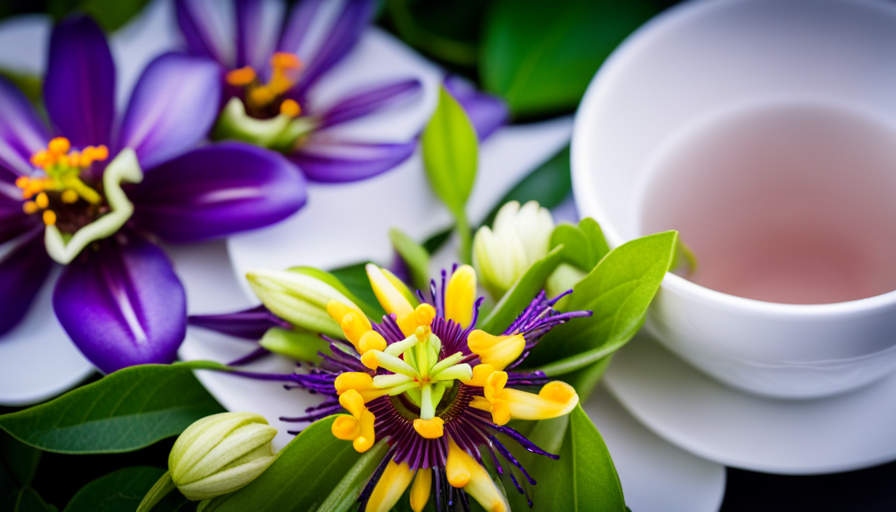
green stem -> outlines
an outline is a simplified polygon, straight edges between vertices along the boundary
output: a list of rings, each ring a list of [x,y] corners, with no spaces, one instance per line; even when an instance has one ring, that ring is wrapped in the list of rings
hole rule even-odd
[[[461,214],[457,216],[456,229],[460,239],[460,252],[459,257],[462,262],[470,265],[472,256],[472,232],[465,214]]]
[[[176,486],[170,476],[170,472],[165,472],[165,474],[159,479],[145,496],[138,507],[137,512],[148,512],[157,504],[169,493],[174,490]]]

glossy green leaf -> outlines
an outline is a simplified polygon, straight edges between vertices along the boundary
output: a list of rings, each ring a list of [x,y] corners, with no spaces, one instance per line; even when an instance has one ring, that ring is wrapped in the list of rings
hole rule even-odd
[[[0,464],[7,470],[9,475],[14,479],[18,486],[26,486],[30,485],[37,470],[41,455],[41,451],[19,441],[6,432],[0,430]]]
[[[317,363],[321,360],[321,352],[326,354],[330,353],[329,343],[317,334],[274,327],[266,331],[259,343],[260,346],[274,353],[282,355],[298,361]]]
[[[58,512],[58,509],[54,505],[46,503],[36,491],[29,487],[24,487],[19,493],[16,501],[15,512]]]
[[[364,305],[358,304],[369,318],[376,319],[382,318],[385,312],[380,305],[370,284],[365,268],[366,262],[355,264],[335,269],[330,270],[330,274],[336,278],[355,297],[359,299]]]
[[[392,228],[389,232],[390,239],[394,248],[407,265],[411,275],[414,286],[419,290],[428,290],[430,280],[429,271],[429,252],[403,232],[396,228]]]
[[[325,501],[334,487],[349,474],[363,456],[354,450],[351,442],[336,439],[330,430],[335,415],[316,422],[304,430],[279,453],[275,461],[261,476],[239,491],[210,503],[204,512],[242,512],[250,510],[254,512],[304,512],[315,509]]]
[[[563,246],[559,246],[550,251],[544,258],[532,264],[505,294],[478,327],[489,333],[499,333],[504,331],[513,321],[530,303],[543,288],[546,280],[562,260]]]
[[[94,480],[79,490],[69,502],[63,512],[112,512],[136,510],[145,495],[165,472],[163,468],[136,466],[121,469],[105,475]],[[153,508],[153,512],[166,512],[195,510],[196,504],[192,503],[175,490]]]
[[[327,498],[315,512],[340,512],[351,509],[367,484],[371,476],[384,457],[389,447],[387,443],[381,441],[368,451],[364,453],[329,494]]]
[[[149,2],[149,0],[81,0],[79,9],[89,14],[107,31],[111,32],[123,26],[142,10]]]
[[[0,416],[0,427],[24,443],[46,451],[75,454],[128,452],[142,448],[162,439],[178,434],[195,421],[207,415],[223,412],[222,408],[201,385],[192,373],[192,368],[227,369],[222,365],[203,361],[168,365],[143,365],[123,369],[106,376],[98,381],[71,391],[49,402],[18,412]]]
[[[593,312],[592,317],[577,319],[554,329],[531,352],[525,363],[527,367],[540,369],[550,376],[561,375],[583,368],[614,352],[628,341],[642,325],[648,308],[673,260],[677,242],[677,232],[670,231],[633,240],[613,250],[581,281],[575,286],[565,310],[589,310]]]
[[[485,35],[479,69],[485,88],[504,97],[515,115],[531,115],[575,108],[592,78],[603,61],[623,39],[658,11],[656,5],[648,0],[567,0],[560,2],[549,2],[541,0],[497,0],[485,22]]]
[[[562,203],[571,194],[570,148],[567,146],[525,177],[498,202],[482,224],[491,227],[500,207],[510,201],[515,200],[522,204],[532,200],[536,201],[543,207],[551,209]]]
[[[528,438],[546,451],[559,454],[560,458],[556,460],[522,451],[512,440],[505,443],[517,456],[538,484],[530,487],[533,512],[552,511],[576,511],[625,512],[625,507],[622,489],[613,463],[608,450],[595,426],[578,405],[569,416],[538,422],[524,431]],[[530,510],[524,496],[508,488],[508,499],[513,510]]]
[[[472,238],[465,211],[465,207],[475,181],[478,162],[478,140],[474,129],[465,111],[443,86],[440,90],[438,106],[423,132],[421,142],[422,154],[425,170],[431,186],[434,192],[452,213],[456,221],[456,228],[461,239],[461,258],[468,263],[470,256]]]
[[[353,273],[348,285],[334,273],[338,271],[328,272],[311,267],[303,266],[291,267],[287,271],[300,273],[318,279],[331,286],[351,300],[368,316],[375,315],[382,311],[368,283],[365,287],[355,287],[355,273],[359,272],[363,273],[363,278],[359,278],[360,284],[363,284],[367,282],[366,272],[363,263],[350,267],[345,267],[347,269],[351,268]]]
[[[549,246],[553,248],[561,244],[565,246],[564,253],[564,261],[586,272],[590,272],[610,250],[600,227],[596,221],[590,217],[581,220],[578,225],[566,224],[557,225],[552,233]]]

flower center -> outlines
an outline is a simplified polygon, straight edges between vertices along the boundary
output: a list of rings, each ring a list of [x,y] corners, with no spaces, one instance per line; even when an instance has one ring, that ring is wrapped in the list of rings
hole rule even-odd
[[[283,52],[275,52],[271,59],[272,74],[267,83],[261,83],[256,70],[249,66],[233,70],[227,73],[226,80],[230,85],[243,89],[243,94],[246,111],[250,116],[260,119],[268,119],[283,113],[292,118],[298,117],[301,113],[301,109],[298,103],[293,99],[282,97],[296,84],[302,64],[300,60],[295,54]]]
[[[72,149],[69,140],[63,137],[57,137],[50,141],[47,148],[34,154],[31,158],[31,163],[43,172],[43,176],[19,177],[15,183],[22,191],[24,211],[29,214],[41,214],[44,224],[48,226],[56,226],[62,233],[73,233],[109,211],[102,194],[102,184],[85,183],[82,172],[90,168],[94,162],[106,160],[109,155],[107,146],[88,146],[80,151]]]

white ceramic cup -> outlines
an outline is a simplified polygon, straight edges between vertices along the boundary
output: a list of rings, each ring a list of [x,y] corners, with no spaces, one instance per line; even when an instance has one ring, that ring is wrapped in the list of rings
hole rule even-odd
[[[653,166],[685,132],[729,110],[752,104],[817,102],[863,113],[896,127],[896,46],[896,33],[892,30],[896,9],[892,4],[871,0],[704,0],[681,4],[648,23],[621,45],[596,75],[577,113],[572,145],[573,188],[580,214],[593,217],[601,224],[611,247],[645,234],[640,231],[639,193]],[[896,370],[896,291],[847,302],[807,305],[781,304],[748,299],[705,288],[669,273],[648,315],[647,328],[669,348],[698,369],[734,387],[762,395],[785,398],[822,397],[858,388]]]

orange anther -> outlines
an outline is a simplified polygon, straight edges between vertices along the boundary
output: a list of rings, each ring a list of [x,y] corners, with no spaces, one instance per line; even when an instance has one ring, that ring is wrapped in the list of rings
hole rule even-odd
[[[35,202],[39,208],[44,209],[49,206],[49,198],[45,192],[40,192],[35,199]]]
[[[274,68],[289,69],[299,69],[302,65],[301,61],[296,54],[285,52],[275,52],[271,58],[271,64]]]
[[[299,105],[295,100],[291,99],[285,99],[280,106],[280,113],[294,118],[299,116],[301,112],[301,109]]]
[[[24,213],[28,214],[32,214],[37,212],[39,209],[36,203],[32,201],[26,201],[23,205],[23,209]]]
[[[24,189],[29,186],[28,185],[30,181],[30,178],[26,176],[21,176],[17,178],[16,177],[15,184],[19,189]]]
[[[274,95],[270,89],[266,87],[257,87],[249,91],[248,99],[251,104],[261,106],[265,106],[271,103],[274,99]]]
[[[56,154],[61,155],[66,153],[70,150],[71,146],[70,142],[67,138],[63,137],[56,137],[49,142],[48,147],[49,151]]]
[[[45,210],[42,216],[44,224],[48,226],[56,225],[57,218],[56,214],[50,210]]]
[[[246,66],[241,68],[229,71],[226,75],[226,79],[227,83],[234,86],[241,87],[248,85],[254,81],[256,77],[256,72],[251,66]]]

